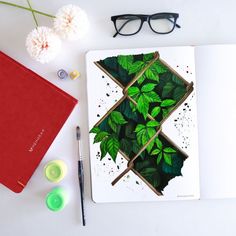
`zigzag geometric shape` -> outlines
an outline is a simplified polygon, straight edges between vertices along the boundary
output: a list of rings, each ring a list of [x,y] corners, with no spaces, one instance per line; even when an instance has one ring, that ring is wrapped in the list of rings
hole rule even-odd
[[[129,171],[131,170],[145,182],[157,195],[162,195],[163,189],[167,186],[169,181],[175,177],[180,175],[184,160],[188,157],[186,153],[164,134],[161,129],[162,125],[175,110],[183,103],[193,90],[193,84],[186,81],[165,62],[161,60],[158,51],[153,53],[134,55],[120,55],[116,57],[109,57],[94,63],[116,83],[123,89],[123,97],[95,124],[89,133],[95,133],[94,143],[100,142],[101,158],[102,160],[108,153],[115,162],[118,151],[128,160],[127,169],[118,176],[112,183],[113,185]]]

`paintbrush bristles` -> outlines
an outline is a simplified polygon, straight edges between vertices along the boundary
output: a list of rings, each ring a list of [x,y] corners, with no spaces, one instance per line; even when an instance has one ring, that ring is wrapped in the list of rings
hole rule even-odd
[[[76,136],[77,140],[80,140],[81,135],[80,131],[80,127],[78,125],[76,128]]]

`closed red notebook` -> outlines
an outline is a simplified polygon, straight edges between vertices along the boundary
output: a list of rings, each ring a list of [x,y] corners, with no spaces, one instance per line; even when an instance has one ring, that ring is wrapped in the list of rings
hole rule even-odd
[[[38,75],[17,62],[0,51],[0,182],[14,192],[21,192],[24,188],[58,133],[72,111],[77,102],[77,100]]]

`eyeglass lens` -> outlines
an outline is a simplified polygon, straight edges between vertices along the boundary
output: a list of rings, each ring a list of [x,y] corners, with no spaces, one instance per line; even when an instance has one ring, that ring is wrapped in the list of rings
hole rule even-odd
[[[168,33],[172,31],[175,25],[175,18],[173,16],[169,15],[165,16],[165,17],[161,15],[152,15],[150,18],[150,25],[153,30],[154,31],[158,33]]]
[[[134,34],[138,32],[141,26],[141,22],[142,23],[140,18],[136,16],[131,16],[132,15],[128,16],[122,16],[117,18],[116,21],[116,27],[117,31],[121,34],[126,35]]]

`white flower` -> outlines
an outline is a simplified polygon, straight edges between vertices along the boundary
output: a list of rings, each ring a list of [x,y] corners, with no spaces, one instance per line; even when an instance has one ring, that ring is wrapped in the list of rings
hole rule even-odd
[[[26,47],[28,52],[33,59],[42,63],[47,63],[52,60],[56,57],[61,48],[61,41],[59,37],[54,33],[52,29],[42,26],[44,27],[38,27],[33,30],[33,31],[28,34],[26,41]]]
[[[62,38],[71,40],[75,40],[81,38],[88,32],[89,24],[88,18],[86,13],[80,7],[73,5],[69,5],[63,6],[63,7],[59,9],[54,20],[54,28],[55,32],[59,34]]]

